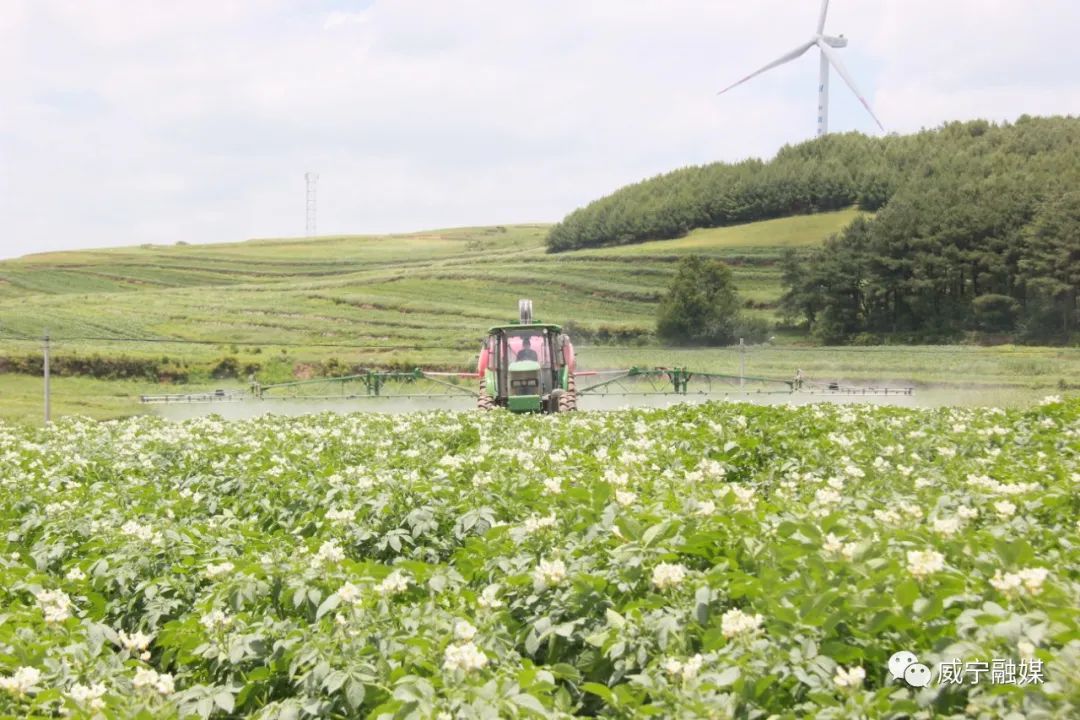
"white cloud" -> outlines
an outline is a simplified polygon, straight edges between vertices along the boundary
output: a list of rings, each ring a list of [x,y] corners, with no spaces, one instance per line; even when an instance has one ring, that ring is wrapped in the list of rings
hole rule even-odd
[[[167,4],[130,1],[8,0],[0,19],[0,211],[8,222],[0,257],[62,247],[148,242],[209,241],[300,234],[303,229],[303,172],[320,171],[320,232],[369,232],[467,224],[550,220],[622,184],[687,164],[772,154],[783,144],[807,139],[814,130],[816,60],[811,53],[719,98],[714,91],[799,43],[812,32],[819,4],[813,0],[535,0],[521,2],[410,0],[287,2],[280,0],[193,1]],[[907,131],[953,119],[1080,111],[1080,82],[1070,76],[1080,57],[1070,33],[1080,20],[1080,7],[1068,2],[832,0],[828,30],[852,39],[842,57],[890,130]],[[831,108],[833,130],[875,131],[872,122],[835,77]]]

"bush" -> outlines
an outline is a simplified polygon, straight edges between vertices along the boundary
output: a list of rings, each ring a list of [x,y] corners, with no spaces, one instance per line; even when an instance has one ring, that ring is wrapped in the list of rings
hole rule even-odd
[[[741,304],[734,285],[730,268],[718,260],[705,259],[698,256],[688,256],[680,261],[676,275],[660,304],[657,323],[657,335],[662,339],[676,344],[691,345],[728,345],[736,342],[741,328],[748,327],[740,312]]]
[[[215,379],[223,379],[236,378],[240,376],[241,370],[238,360],[234,357],[230,356],[221,359],[214,367],[211,371],[211,376]]]

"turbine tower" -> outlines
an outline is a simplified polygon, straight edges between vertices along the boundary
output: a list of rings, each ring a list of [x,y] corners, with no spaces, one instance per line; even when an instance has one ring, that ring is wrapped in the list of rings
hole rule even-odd
[[[871,108],[868,102],[856,86],[852,78],[834,50],[847,46],[847,40],[843,35],[831,36],[823,34],[830,0],[823,0],[815,33],[809,41],[717,93],[721,94],[773,68],[791,61],[801,56],[816,45],[820,52],[818,96],[817,136],[822,136],[828,133],[828,100],[830,63],[868,112],[883,132],[884,127]]]

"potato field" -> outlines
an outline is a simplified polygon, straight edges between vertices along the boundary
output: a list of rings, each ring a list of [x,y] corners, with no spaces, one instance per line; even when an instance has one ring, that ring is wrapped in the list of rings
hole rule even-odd
[[[1050,398],[1031,410],[918,409],[822,404],[793,408],[726,403],[538,417],[495,412],[323,415],[228,422],[213,417],[176,424],[148,417],[106,422],[67,419],[44,429],[0,424],[0,717],[211,718],[857,718],[1070,718],[1080,712],[1080,402]],[[890,657],[910,652],[933,673],[929,684],[891,672]]]

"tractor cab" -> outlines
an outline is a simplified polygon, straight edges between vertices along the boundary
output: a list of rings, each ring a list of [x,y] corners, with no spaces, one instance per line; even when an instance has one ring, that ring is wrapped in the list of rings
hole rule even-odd
[[[481,384],[478,406],[483,409],[505,407],[513,412],[558,412],[576,409],[576,398],[573,380],[573,347],[559,325],[541,323],[533,320],[530,300],[519,301],[519,322],[491,328],[480,354],[478,369]]]

